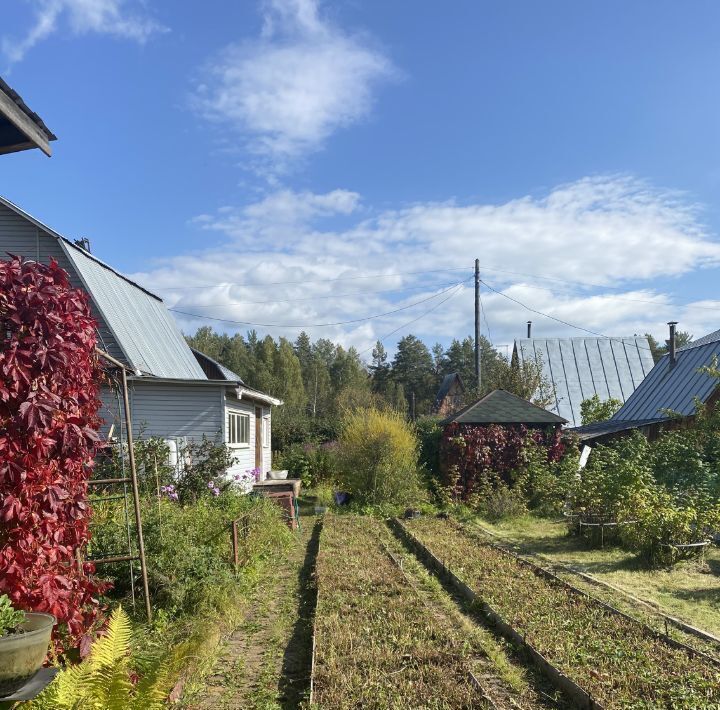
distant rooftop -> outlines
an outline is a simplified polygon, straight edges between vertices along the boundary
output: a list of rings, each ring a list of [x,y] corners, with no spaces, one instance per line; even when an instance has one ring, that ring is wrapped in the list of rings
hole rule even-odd
[[[582,338],[565,339],[553,338],[540,338],[520,339],[515,342],[515,352],[521,360],[540,361],[544,375],[552,387],[553,402],[547,409],[565,418],[573,427],[582,424],[580,409],[582,401],[596,395],[603,401],[614,398],[624,403],[633,393],[653,367],[653,359],[648,340],[644,337],[610,338]]]

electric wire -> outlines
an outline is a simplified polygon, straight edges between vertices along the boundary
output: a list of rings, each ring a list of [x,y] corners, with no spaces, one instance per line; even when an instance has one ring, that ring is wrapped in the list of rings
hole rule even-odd
[[[384,342],[384,340],[410,325],[418,321],[430,313],[436,310],[442,305],[454,297],[463,290],[462,285],[471,279],[466,279],[466,280],[456,285],[456,290],[444,299],[427,310],[415,318],[405,323],[391,331],[376,339],[376,341]],[[374,344],[357,354],[361,356],[370,351],[374,348],[375,344]]]
[[[541,316],[555,321],[566,326],[612,341],[625,342],[631,338],[622,338],[612,337],[577,325],[535,309],[512,297],[498,290],[482,279],[482,283],[495,293],[517,304],[531,312]],[[652,350],[643,346],[637,345],[639,349]]]
[[[317,296],[295,298],[279,299],[256,301],[241,301],[211,304],[201,304],[193,305],[192,308],[205,308],[252,304],[253,305],[296,302],[297,301],[305,301],[322,300],[346,297],[390,293],[402,293],[414,290],[422,290],[428,288],[427,284],[402,288],[371,291],[359,291],[336,294],[329,294]],[[434,284],[435,287],[450,286],[454,286],[458,282],[446,282],[438,284]]]
[[[307,328],[326,327],[352,324],[384,317],[403,311],[431,300],[443,294],[460,285],[465,282],[459,282],[450,287],[418,301],[387,312],[359,318],[327,323],[301,324],[292,324],[264,323],[226,319],[186,312],[181,310],[172,308],[168,309],[172,312],[191,317],[225,323],[235,325],[282,328]]]

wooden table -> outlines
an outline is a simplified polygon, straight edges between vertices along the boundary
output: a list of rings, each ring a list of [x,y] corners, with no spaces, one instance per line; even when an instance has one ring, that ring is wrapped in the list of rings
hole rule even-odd
[[[271,493],[292,492],[295,498],[299,497],[301,488],[301,479],[288,479],[278,480],[267,480],[253,484],[253,491],[261,493]]]

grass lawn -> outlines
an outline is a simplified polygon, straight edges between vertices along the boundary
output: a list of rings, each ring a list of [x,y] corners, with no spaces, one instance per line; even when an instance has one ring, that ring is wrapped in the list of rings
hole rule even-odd
[[[551,562],[568,565],[592,575],[658,607],[663,612],[677,617],[688,623],[720,636],[720,549],[713,546],[705,555],[705,564],[701,565],[699,561],[685,561],[666,569],[650,569],[633,554],[609,545],[602,549],[593,549],[581,538],[568,535],[566,525],[547,519],[525,516],[493,523],[478,518],[477,523],[516,544],[521,553],[539,555]]]

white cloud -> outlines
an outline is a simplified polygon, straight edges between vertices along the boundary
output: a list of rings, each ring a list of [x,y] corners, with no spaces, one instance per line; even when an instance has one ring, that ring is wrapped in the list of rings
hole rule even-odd
[[[54,33],[62,30],[77,35],[93,33],[100,34],[107,34],[140,42],[144,42],[154,33],[167,30],[140,12],[135,12],[127,6],[134,4],[125,0],[37,0],[33,25],[22,39],[14,40],[4,37],[2,41],[2,50],[11,63],[19,62],[34,46]]]
[[[226,207],[195,220],[199,228],[225,236],[219,244],[197,254],[172,257],[137,278],[181,310],[228,319],[263,323],[312,324],[350,320],[407,306],[465,279],[465,285],[418,306],[372,321],[309,330],[314,337],[333,337],[364,350],[374,339],[410,321],[452,293],[452,299],[388,340],[391,347],[404,332],[413,332],[430,341],[462,337],[472,331],[473,303],[471,269],[475,256],[481,259],[483,280],[506,296],[483,287],[483,301],[493,340],[502,345],[523,334],[526,320],[534,320],[536,333],[550,336],[584,335],[580,331],[532,313],[504,296],[585,329],[617,337],[649,331],[664,338],[666,320],[675,319],[698,336],[720,326],[720,302],[711,300],[682,306],[684,299],[668,292],[668,278],[720,265],[720,243],[703,229],[695,207],[676,196],[627,177],[583,179],[557,188],[540,197],[525,197],[500,204],[419,204],[358,219],[360,196],[342,189],[323,194],[282,190],[244,208]],[[296,335],[297,329],[259,328],[274,334]],[[182,318],[186,330],[195,330],[203,321]],[[215,327],[245,331],[246,327],[219,324]]]
[[[375,85],[394,74],[392,65],[382,52],[372,47],[362,38],[349,35],[320,15],[317,0],[274,0],[264,4],[262,36],[256,40],[240,42],[225,49],[208,66],[205,79],[198,87],[193,103],[208,118],[228,124],[246,136],[246,148],[265,162],[264,170],[281,171],[294,159],[319,149],[332,133],[365,117],[371,110]]]

